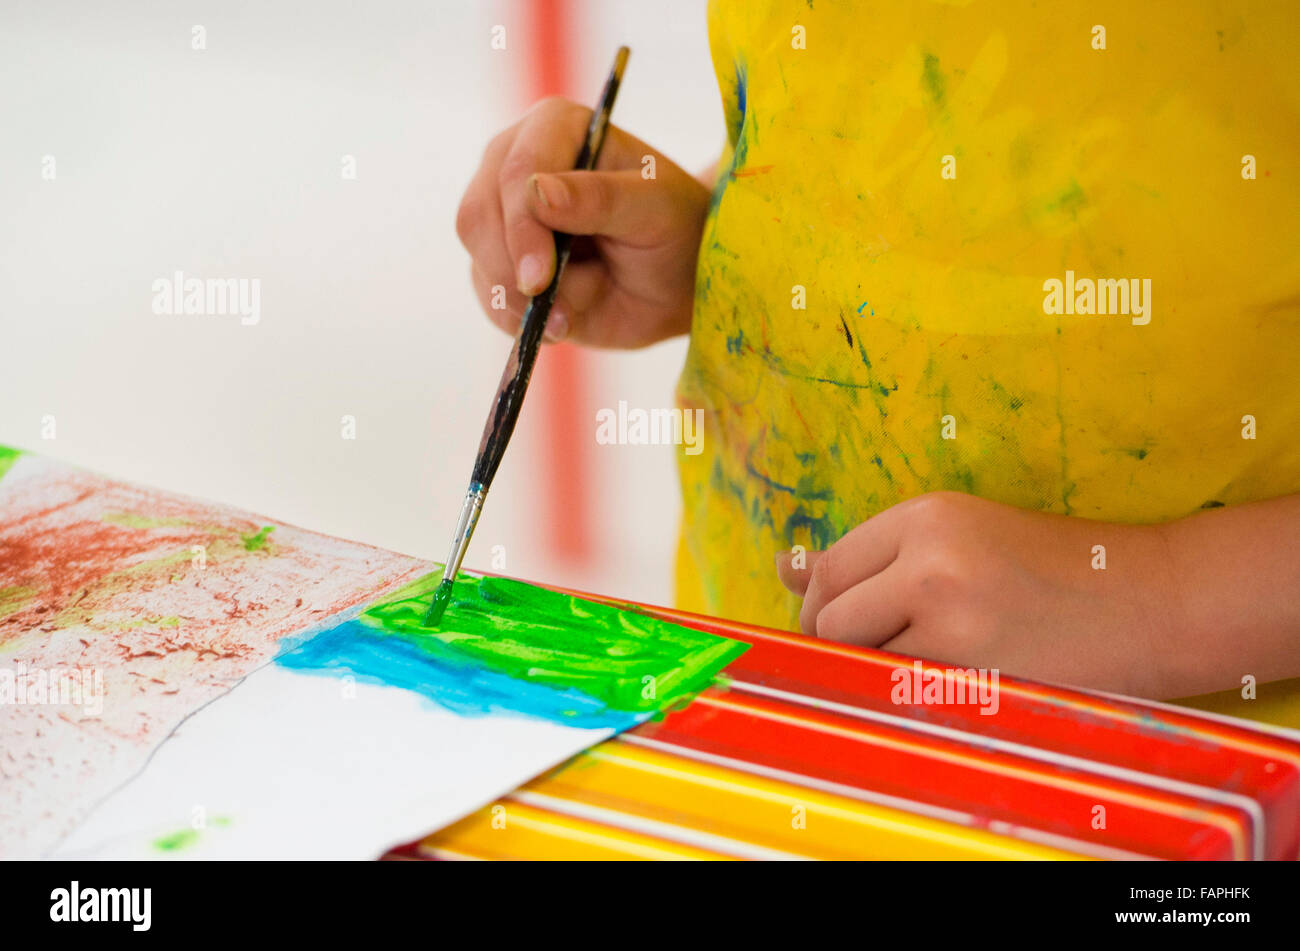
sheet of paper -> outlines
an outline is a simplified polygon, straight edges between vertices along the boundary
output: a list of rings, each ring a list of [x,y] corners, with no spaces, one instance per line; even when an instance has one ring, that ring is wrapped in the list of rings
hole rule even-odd
[[[444,825],[618,730],[625,729],[703,688],[744,645],[619,609],[505,579],[462,577],[445,619],[435,632],[420,623],[437,579],[430,564],[236,511],[134,486],[0,447],[0,801],[0,856],[368,858]]]
[[[454,821],[613,733],[611,729],[577,729],[538,718],[467,717],[445,710],[409,690],[316,677],[273,664],[254,673],[226,695],[187,719],[138,775],[89,814],[55,852],[55,857],[375,859],[386,850]]]

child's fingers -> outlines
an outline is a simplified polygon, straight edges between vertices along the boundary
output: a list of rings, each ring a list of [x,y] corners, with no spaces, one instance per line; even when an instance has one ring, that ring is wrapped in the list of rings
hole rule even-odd
[[[601,317],[600,307],[606,296],[609,280],[609,273],[603,262],[597,260],[571,261],[566,267],[562,277],[548,326],[563,330],[562,336],[570,336],[579,340],[587,340],[591,322]]]
[[[869,647],[876,647],[894,638],[910,624],[909,608],[903,593],[906,587],[897,576],[900,569],[892,566],[845,591],[820,610],[814,619],[815,629],[806,633],[813,633],[820,638]]]
[[[934,657],[933,639],[927,637],[922,627],[917,625],[909,625],[900,631],[894,636],[878,645],[882,650],[914,657],[920,657],[933,660],[942,660],[946,658]]]
[[[459,239],[471,256],[474,284],[485,312],[494,324],[513,335],[527,299],[517,288],[514,267],[504,237],[504,214],[501,204],[498,184],[499,166],[510,143],[503,140],[504,134],[495,138],[489,147],[484,162],[467,188],[457,212],[456,229]]]
[[[795,555],[791,552],[781,551],[776,556],[776,566],[779,579],[786,588],[794,594],[803,597],[811,579],[812,569],[824,553],[819,551],[808,551],[801,554],[802,568],[794,566]]]
[[[672,227],[674,199],[663,182],[642,178],[639,170],[628,169],[621,171],[566,171],[554,174],[540,173],[533,175],[530,199],[538,219],[553,229],[571,234],[592,234],[624,239],[633,244],[654,244]]]
[[[476,260],[471,263],[471,280],[482,308],[493,324],[510,335],[517,333],[525,304],[525,298],[514,289],[500,284],[488,275]]]
[[[591,111],[563,100],[546,100],[530,111],[523,121],[508,153],[500,166],[498,181],[503,216],[505,244],[512,262],[516,285],[521,292],[530,296],[537,294],[549,284],[555,269],[554,239],[550,228],[535,217],[530,178],[537,172],[559,171],[572,169]]]
[[[902,516],[900,507],[895,506],[858,525],[827,549],[811,574],[800,616],[801,629],[808,635],[816,632],[816,618],[823,608],[851,587],[877,574],[894,562],[898,555]]]
[[[478,265],[474,264],[471,269],[471,279],[481,306],[493,324],[511,336],[517,335],[528,300],[517,291],[495,282],[485,274]],[[545,339],[555,342],[566,338],[570,331],[569,313],[573,309],[564,298],[559,295],[548,316]]]
[[[579,235],[599,235],[622,239],[632,244],[653,245],[671,230],[676,212],[672,190],[661,180],[644,178],[638,168],[616,171],[569,171],[557,173],[538,172],[529,179],[529,197],[532,210],[538,220],[553,229]]]
[[[547,326],[548,339],[568,338],[592,346],[634,348],[683,332],[689,325],[695,252],[707,208],[708,191],[671,161],[617,127],[610,126],[594,172],[572,169],[591,118],[591,109],[560,99],[547,99],[536,105],[521,121],[493,138],[457,212],[456,231],[473,259],[477,294],[493,322],[506,331],[516,330],[527,299],[541,293],[555,276],[557,231],[598,238],[578,241],[570,274],[560,287]],[[643,169],[658,172],[644,178]]]

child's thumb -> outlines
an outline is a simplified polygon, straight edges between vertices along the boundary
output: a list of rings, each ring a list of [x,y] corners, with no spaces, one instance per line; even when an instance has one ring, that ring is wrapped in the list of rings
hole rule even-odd
[[[551,229],[578,235],[603,235],[613,237],[641,236],[648,237],[664,231],[671,215],[672,205],[665,184],[653,179],[644,179],[638,169],[619,171],[579,171],[556,173],[535,173],[529,180],[529,201],[535,218]]]

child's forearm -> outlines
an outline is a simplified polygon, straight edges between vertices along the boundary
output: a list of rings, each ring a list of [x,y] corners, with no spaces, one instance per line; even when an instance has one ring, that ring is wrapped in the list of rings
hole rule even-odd
[[[1207,511],[1165,525],[1174,567],[1173,578],[1178,587],[1179,621],[1187,633],[1179,638],[1181,649],[1167,659],[1171,666],[1187,665],[1178,680],[1201,681],[1208,670],[1228,671],[1234,681],[1251,675],[1258,683],[1300,676],[1300,494]]]

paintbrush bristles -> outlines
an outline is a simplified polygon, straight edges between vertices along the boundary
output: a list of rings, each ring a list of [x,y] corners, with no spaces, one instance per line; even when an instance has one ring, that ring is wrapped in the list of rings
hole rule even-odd
[[[438,585],[429,609],[424,618],[423,627],[436,627],[440,622],[445,612],[451,596],[453,586],[451,581],[443,579]]]

